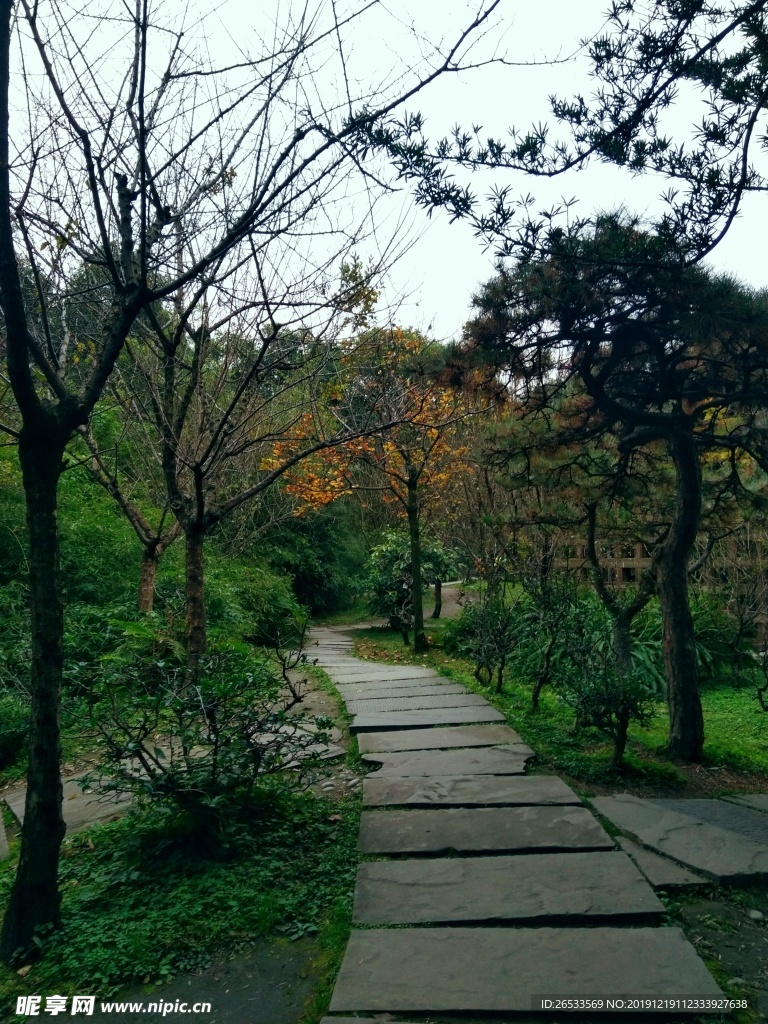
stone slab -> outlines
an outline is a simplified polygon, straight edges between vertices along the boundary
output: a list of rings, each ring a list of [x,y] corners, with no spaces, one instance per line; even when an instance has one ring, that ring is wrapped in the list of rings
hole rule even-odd
[[[63,798],[62,811],[67,832],[71,833],[95,823],[107,821],[125,813],[133,801],[128,794],[83,793],[77,778],[63,779]],[[23,825],[26,795],[26,786],[21,786],[5,793],[4,797],[5,801],[19,822]]]
[[[460,809],[364,811],[361,817],[359,842],[362,853],[395,854],[407,853],[418,854],[449,852],[465,853],[474,852],[517,853],[525,851],[553,851],[614,849],[614,843],[590,812],[584,807],[526,806]]]
[[[352,669],[356,663],[356,659],[352,657],[343,658],[335,655],[331,656],[320,653],[309,658],[308,660],[316,662],[323,667],[343,670]]]
[[[723,799],[741,806],[768,813],[768,794],[743,794],[736,796],[736,795],[723,798]]]
[[[617,841],[623,850],[629,854],[639,869],[655,889],[666,889],[671,890],[693,886],[710,884],[710,881],[694,873],[672,861],[638,845],[630,840],[623,837],[617,837]]]
[[[567,853],[518,856],[423,859],[361,863],[358,871],[354,902],[353,921],[363,924],[435,924],[460,922],[480,925],[523,922],[529,925],[561,923],[571,926],[599,922],[650,924],[659,922],[665,908],[630,859],[624,853]]]
[[[354,716],[350,729],[351,733],[368,732],[377,732],[388,729],[410,729],[453,724],[499,722],[504,722],[504,715],[488,705],[474,707],[362,713]]]
[[[4,860],[8,858],[9,854],[9,847],[4,824],[2,817],[0,813],[0,860]]]
[[[439,678],[438,674],[432,669],[409,666],[404,667],[369,664],[362,663],[351,669],[337,669],[329,672],[334,680],[340,682],[379,681],[401,679],[408,679]]]
[[[445,694],[468,693],[467,688],[461,684],[457,683],[441,682],[437,680],[423,682],[407,680],[402,680],[393,685],[377,683],[337,684],[337,690],[345,700],[366,699],[374,699],[409,696],[431,696]]]
[[[683,815],[652,802],[626,795],[596,798],[591,802],[596,809],[621,829],[631,833],[644,845],[717,881],[738,883],[768,878],[768,846],[762,845],[696,818]]]
[[[488,703],[481,695],[465,692],[455,693],[439,693],[434,695],[418,696],[407,695],[400,697],[389,696],[366,699],[345,700],[348,712],[352,714],[361,714],[385,712],[464,707],[488,707]]]
[[[746,807],[715,799],[655,799],[651,802],[670,810],[699,819],[712,825],[732,831],[745,838],[768,846],[768,817],[753,808]]]
[[[366,762],[380,764],[381,768],[370,779],[399,779],[408,777],[477,776],[494,776],[523,775],[527,761],[532,757],[533,752],[525,745],[484,748],[460,748],[455,750],[407,751],[384,754],[374,753],[362,755]]]
[[[383,732],[362,734],[358,737],[358,745],[361,753],[410,751],[496,746],[502,744],[522,744],[521,737],[507,725],[471,725],[463,727],[414,729],[406,731]]]
[[[330,1012],[370,1011],[375,1012],[531,1013],[533,996],[678,996],[721,997],[721,991],[679,928],[542,928],[537,929],[457,928],[375,929],[352,932],[330,1005]]]
[[[581,801],[565,783],[555,776],[484,775],[397,778],[370,776],[363,781],[363,805],[368,807],[403,806],[416,807],[451,806],[459,807],[476,806],[571,805],[581,806]]]
[[[429,687],[435,689],[445,686],[451,686],[450,682],[439,677],[426,677],[422,678],[405,678],[393,680],[370,680],[366,681],[335,683],[340,693],[350,691],[374,694],[382,691],[388,694],[397,695],[396,691],[402,693],[414,688]],[[462,692],[467,692],[466,687],[462,687]],[[462,684],[452,684],[457,687]]]

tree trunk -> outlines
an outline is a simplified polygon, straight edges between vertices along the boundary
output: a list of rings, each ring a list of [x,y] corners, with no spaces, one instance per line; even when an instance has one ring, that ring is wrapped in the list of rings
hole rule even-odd
[[[0,934],[0,958],[8,964],[17,952],[33,949],[35,934],[43,926],[60,924],[60,897],[57,884],[59,851],[65,830],[62,814],[62,786],[60,774],[60,710],[63,663],[63,609],[60,591],[57,515],[57,491],[64,446],[49,430],[39,430],[33,438],[25,427],[20,438],[19,451],[26,501],[26,512],[29,541],[29,567],[31,630],[31,721],[27,790],[20,860]]]
[[[412,578],[412,593],[414,638],[413,647],[415,653],[422,653],[428,650],[424,628],[423,595],[418,499],[418,481],[412,471],[408,479],[408,492],[407,513],[409,529]]]
[[[622,767],[623,757],[625,751],[627,740],[630,714],[628,709],[622,709],[617,716],[617,726],[614,738],[614,747],[611,768],[616,771],[620,771]]]
[[[671,439],[669,448],[675,470],[676,502],[674,518],[667,536],[657,555],[657,583],[663,630],[662,647],[670,722],[668,747],[671,757],[687,761],[701,760],[704,737],[702,708],[698,686],[694,631],[688,596],[688,563],[698,530],[701,507],[701,468],[692,434],[680,432]]]
[[[442,580],[436,580],[434,584],[434,594],[435,600],[434,607],[431,618],[436,619],[440,618],[442,606]]]
[[[186,685],[195,685],[199,679],[200,661],[205,653],[207,642],[204,583],[204,533],[194,526],[185,531],[186,551],[186,634],[187,658]]]
[[[631,618],[625,611],[615,616],[613,627],[613,646],[618,672],[621,679],[625,678],[631,667],[632,648],[631,629]]]
[[[153,611],[156,578],[160,556],[157,547],[144,547],[141,554],[138,597],[138,611],[148,613]]]
[[[554,635],[550,637],[544,656],[543,663],[538,675],[532,691],[532,711],[538,711],[541,691],[548,682],[551,676],[551,662],[556,642],[556,638]]]

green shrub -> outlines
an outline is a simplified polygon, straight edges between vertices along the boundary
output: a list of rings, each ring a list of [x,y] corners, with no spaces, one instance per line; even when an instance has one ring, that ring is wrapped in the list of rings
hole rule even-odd
[[[701,685],[715,685],[732,680],[734,664],[750,664],[751,643],[748,637],[738,639],[734,625],[714,595],[701,595],[691,600],[691,612],[694,625],[698,678]],[[654,645],[656,653],[653,659],[654,670],[663,681],[663,667],[661,651],[662,637],[662,627],[661,614],[658,602],[654,600],[637,616],[634,626],[635,631],[647,639],[646,650]]]
[[[0,688],[15,689],[28,683],[31,648],[29,630],[28,592],[25,585],[17,580],[0,587]]]
[[[18,694],[10,691],[0,692],[0,770],[14,763],[24,746],[28,734],[30,715],[28,703]]]
[[[248,645],[229,640],[223,648],[213,645],[201,663],[200,681],[193,687],[186,682],[184,651],[146,619],[136,623],[125,623],[125,643],[101,660],[94,675],[90,714],[93,731],[101,738],[102,762],[88,780],[100,790],[132,793],[146,804],[169,806],[187,813],[199,824],[218,831],[227,820],[235,819],[263,779],[279,773],[284,787],[302,783],[306,774],[318,771],[317,744],[324,742],[323,722],[308,723],[303,715],[287,713],[301,698],[300,684],[291,682],[286,671],[281,682],[267,659]],[[297,656],[286,667],[297,667]]]
[[[327,508],[298,517],[293,517],[267,531],[263,541],[263,548],[274,571],[289,577],[296,600],[317,616],[324,616],[349,608],[355,600],[367,552],[351,509],[341,501]]]
[[[413,612],[411,552],[409,536],[404,532],[388,531],[384,536],[382,542],[373,549],[366,565],[365,589],[367,593],[371,612],[387,619],[394,628],[409,628]],[[438,540],[422,539],[421,558],[422,580],[424,585],[451,578],[457,571],[457,560]]]
[[[503,585],[492,588],[486,588],[473,600],[464,606],[458,621],[443,634],[443,644],[446,649],[472,661],[475,667],[475,678],[489,686],[495,674],[497,692],[502,692],[504,669],[523,637],[521,627],[523,602],[520,593],[515,590],[512,597]]]
[[[265,566],[230,559],[213,550],[207,560],[206,585],[206,606],[212,639],[231,637],[247,638],[251,642],[262,646],[273,647],[279,644],[290,644],[296,639],[306,615],[294,596],[288,578],[277,574]]]

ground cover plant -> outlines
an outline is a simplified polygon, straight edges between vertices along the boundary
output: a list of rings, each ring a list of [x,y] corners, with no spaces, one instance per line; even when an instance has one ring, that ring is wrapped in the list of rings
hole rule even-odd
[[[161,983],[180,973],[200,970],[218,953],[247,946],[250,941],[265,936],[295,938],[319,932],[328,925],[337,930],[349,914],[357,860],[358,799],[353,795],[334,802],[308,794],[287,795],[276,788],[264,789],[247,816],[223,838],[193,830],[187,817],[165,813],[133,814],[115,823],[99,826],[65,839],[60,877],[63,894],[63,928],[43,938],[44,956],[23,976],[3,968],[0,972],[0,1000],[8,1006],[18,993],[46,991],[109,994],[130,983]],[[16,856],[0,865],[0,898],[5,898],[13,877]]]

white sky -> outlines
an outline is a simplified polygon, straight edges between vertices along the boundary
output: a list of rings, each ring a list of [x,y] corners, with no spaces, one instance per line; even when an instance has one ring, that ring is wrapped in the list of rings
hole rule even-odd
[[[493,273],[494,261],[464,223],[449,224],[447,216],[438,212],[430,218],[412,205],[405,191],[390,203],[393,218],[407,214],[415,244],[393,269],[384,300],[399,304],[398,321],[425,329],[431,324],[433,337],[448,338],[457,334],[470,313],[470,294]],[[412,105],[426,116],[428,133],[436,137],[448,132],[454,124],[481,124],[487,133],[503,137],[511,123],[520,128],[548,119],[548,96],[553,93],[565,97],[590,90],[587,61],[576,59],[563,64],[537,67],[491,67],[456,76],[444,76]],[[477,55],[488,55],[496,46],[515,61],[562,59],[575,52],[579,39],[599,33],[609,0],[505,0],[490,32],[477,45]],[[510,184],[515,193],[534,195],[542,209],[554,204],[562,197],[578,199],[577,213],[584,215],[625,205],[630,212],[651,214],[669,183],[649,176],[633,177],[618,168],[598,164],[550,183],[520,175],[476,176],[473,188],[485,195],[493,184]],[[757,287],[768,285],[763,253],[768,232],[768,200],[752,198],[709,262],[716,269],[729,272]],[[437,28],[448,37],[451,28],[464,23],[473,7],[458,0],[389,0],[387,11],[403,20],[403,41],[412,18],[435,41]],[[376,35],[374,29],[354,36],[357,66],[385,75],[400,54]],[[688,111],[681,106],[674,116],[682,132],[701,114],[700,108]]]
[[[457,335],[469,315],[471,294],[493,274],[494,260],[463,223],[451,224],[440,211],[430,219],[412,203],[406,186],[382,203],[381,245],[399,222],[407,221],[413,245],[391,271],[381,301],[399,323],[427,330],[441,340]],[[566,97],[591,91],[587,61],[577,59],[536,67],[491,66],[441,78],[410,105],[427,117],[427,135],[437,139],[456,125],[481,125],[485,134],[503,138],[510,124],[522,129],[548,119],[550,93]],[[481,0],[382,0],[345,32],[345,70],[353,95],[388,85],[420,65],[420,56],[455,36],[475,15]],[[514,62],[563,60],[576,51],[579,40],[600,33],[608,0],[504,0],[470,56],[478,61],[499,53]],[[338,14],[364,6],[367,0],[224,0],[212,7],[206,0],[154,0],[155,9],[172,25],[176,15],[196,31],[212,53],[231,53],[261,37],[268,50],[275,21],[280,24],[300,18],[305,1],[322,10],[326,27],[334,4]],[[519,174],[475,175],[472,189],[483,196],[494,186],[509,185],[515,194],[533,194],[538,209],[551,207],[561,198],[578,198],[577,215],[624,206],[632,213],[651,215],[668,183],[645,176],[635,178],[612,166],[596,165],[548,183]],[[763,241],[768,234],[768,200],[752,199],[709,263],[756,286],[768,285],[763,266]],[[327,107],[343,101],[344,85],[340,61],[331,47],[311,85]],[[687,134],[690,121],[702,112],[680,106],[671,123],[675,129]],[[83,15],[76,16],[72,27],[91,30]],[[204,15],[199,22],[192,12],[195,8]],[[98,5],[91,1],[92,14],[98,15]]]

